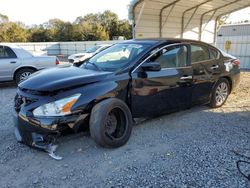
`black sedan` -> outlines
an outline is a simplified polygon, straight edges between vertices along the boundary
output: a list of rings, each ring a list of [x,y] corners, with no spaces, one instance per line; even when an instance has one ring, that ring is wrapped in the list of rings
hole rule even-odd
[[[202,42],[179,39],[151,39],[147,40],[132,40],[117,44],[101,52],[88,60],[80,67],[59,67],[37,72],[18,86],[15,102],[15,133],[17,140],[33,147],[48,151],[55,138],[70,130],[77,132],[89,127],[91,136],[100,145],[106,147],[118,147],[124,145],[130,137],[134,118],[154,117],[173,112],[190,108],[195,105],[209,104],[213,108],[220,107],[225,103],[230,93],[239,82],[240,75],[239,60],[234,57],[223,52],[212,46]]]

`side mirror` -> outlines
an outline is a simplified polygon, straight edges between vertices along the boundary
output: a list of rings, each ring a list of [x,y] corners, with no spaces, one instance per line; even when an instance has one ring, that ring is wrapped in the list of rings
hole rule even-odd
[[[161,66],[160,63],[156,62],[147,62],[149,63],[145,63],[140,67],[145,71],[160,71],[161,70]]]

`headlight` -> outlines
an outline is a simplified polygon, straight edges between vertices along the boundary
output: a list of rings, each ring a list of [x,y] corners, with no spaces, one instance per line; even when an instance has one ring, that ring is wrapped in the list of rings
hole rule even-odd
[[[71,108],[76,102],[81,95],[82,94],[75,94],[75,95],[52,102],[41,106],[37,108],[33,111],[33,115],[37,117],[50,116],[63,116],[71,114]]]

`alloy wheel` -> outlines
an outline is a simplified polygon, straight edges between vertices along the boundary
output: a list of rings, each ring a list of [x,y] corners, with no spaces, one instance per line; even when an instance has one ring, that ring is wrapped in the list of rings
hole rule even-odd
[[[20,76],[20,82],[25,80],[33,73],[29,72],[23,72]]]
[[[223,82],[219,84],[216,89],[215,95],[216,105],[219,106],[223,104],[226,100],[228,96],[229,90],[228,85],[224,82]]]

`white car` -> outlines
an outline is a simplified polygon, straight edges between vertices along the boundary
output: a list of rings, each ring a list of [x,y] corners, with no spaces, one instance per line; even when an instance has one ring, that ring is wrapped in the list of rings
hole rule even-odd
[[[26,79],[33,73],[39,70],[47,68],[54,67],[60,63],[56,56],[35,56],[30,53],[27,51],[19,47],[10,45],[4,45],[0,44],[0,82],[5,81],[10,81],[14,80],[17,84]]]
[[[71,55],[68,57],[68,61],[71,63],[77,63],[85,60],[102,51],[110,47],[112,45],[110,44],[104,44],[102,45],[98,45],[94,47],[89,49],[85,52],[83,53],[79,53]]]

